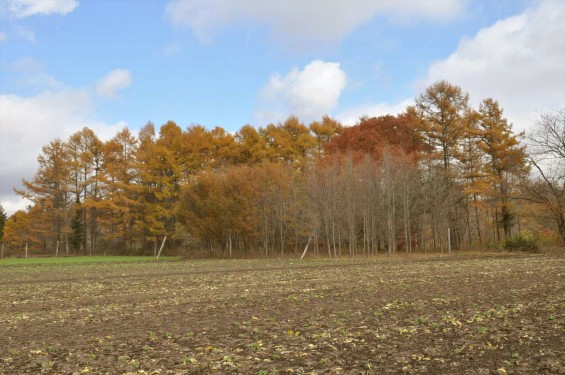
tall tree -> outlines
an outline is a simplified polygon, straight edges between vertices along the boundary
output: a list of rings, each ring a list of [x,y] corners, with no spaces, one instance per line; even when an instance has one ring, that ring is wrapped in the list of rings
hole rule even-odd
[[[116,250],[116,246],[124,247],[131,241],[132,229],[137,208],[136,198],[138,197],[138,166],[135,157],[138,145],[137,140],[128,129],[124,128],[114,137],[103,145],[104,155],[101,171],[103,181],[101,194],[104,198],[99,208],[101,212],[101,224],[104,228],[108,246],[112,252]]]
[[[91,256],[95,247],[97,228],[97,209],[99,197],[100,180],[100,176],[99,172],[102,161],[102,143],[91,129],[86,127],[81,130],[71,135],[66,143],[69,159],[69,168],[71,175],[71,182],[74,195],[74,212],[72,229],[73,243],[79,244],[86,252],[87,248]]]
[[[464,133],[461,138],[459,147],[455,155],[458,161],[458,166],[457,170],[458,178],[462,186],[466,202],[465,220],[467,235],[470,247],[474,246],[475,236],[478,240],[478,245],[483,246],[483,235],[481,218],[486,210],[486,192],[490,190],[486,177],[485,167],[486,159],[480,144],[481,141],[479,137],[480,131],[478,124],[481,115],[477,111],[470,110],[466,117]]]
[[[507,240],[512,235],[513,215],[511,202],[512,194],[512,178],[523,175],[527,172],[525,146],[521,146],[517,137],[512,132],[511,125],[503,116],[503,112],[497,101],[487,98],[481,103],[478,110],[479,146],[487,158],[484,171],[486,179],[491,187],[490,195],[496,203],[496,210],[500,210],[500,217],[499,221],[504,231],[504,236]]]
[[[349,256],[353,256],[357,249],[357,233],[356,229],[357,225],[358,209],[358,201],[357,197],[358,191],[356,182],[358,177],[352,159],[347,157],[343,160],[343,164],[341,167],[338,181],[340,186],[340,190],[342,195],[340,210],[348,246]]]
[[[528,137],[531,144],[531,152],[530,161],[538,175],[533,182],[527,184],[528,199],[542,206],[548,218],[553,221],[561,239],[565,242],[565,107],[555,112],[540,115],[532,131]]]
[[[310,190],[310,195],[314,198],[319,214],[319,219],[323,230],[325,243],[327,247],[328,257],[338,257],[339,245],[339,208],[341,205],[341,193],[339,189],[338,178],[340,166],[338,158],[334,157],[326,160],[316,166],[316,168],[311,169],[312,174],[309,178],[308,186]]]
[[[139,185],[136,197],[136,204],[137,210],[132,228],[138,240],[145,245],[147,239],[155,244],[159,238],[167,234],[164,218],[168,215],[162,202],[169,199],[174,181],[170,168],[165,168],[172,160],[172,151],[166,149],[162,144],[158,146],[154,125],[150,122],[139,132],[139,146],[136,151],[135,156],[138,176],[137,180]],[[128,243],[129,252],[133,251],[133,243]]]
[[[426,147],[429,152],[422,158],[427,168],[425,180],[429,182],[430,194],[434,197],[432,205],[428,205],[431,215],[434,248],[439,241],[440,246],[444,247],[446,234],[449,232],[457,235],[451,237],[454,247],[458,247],[463,230],[461,226],[461,211],[465,211],[462,189],[457,184],[455,163],[458,149],[465,132],[466,116],[469,112],[469,95],[463,92],[461,88],[446,81],[438,81],[426,89],[416,100],[415,108],[409,108],[408,112],[416,115],[418,121],[414,122],[420,127],[421,134]],[[439,215],[439,204],[448,210]]]
[[[377,164],[374,158],[366,153],[359,165],[359,193],[358,198],[361,209],[361,216],[363,224],[363,250],[366,255],[375,255],[379,249],[379,242],[381,235],[381,224],[384,220],[379,220],[379,214],[383,211],[381,208],[383,202],[382,195],[383,185],[380,181],[380,175]]]
[[[69,182],[69,167],[67,150],[63,142],[58,139],[44,146],[38,158],[39,168],[31,181],[21,180],[25,189],[15,189],[16,193],[32,201],[34,206],[33,215],[41,225],[36,228],[37,235],[45,239],[45,245],[54,247],[63,240],[63,234],[68,232],[70,199]]]
[[[432,150],[432,157],[440,162],[446,172],[450,172],[450,170],[459,141],[464,131],[464,117],[468,109],[469,94],[463,92],[460,87],[453,85],[446,81],[438,81],[426,89],[416,100],[416,112],[420,117],[423,129],[424,140]]]

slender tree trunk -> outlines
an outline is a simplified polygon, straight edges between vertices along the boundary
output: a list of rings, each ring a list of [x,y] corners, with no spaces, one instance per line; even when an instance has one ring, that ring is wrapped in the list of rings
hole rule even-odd
[[[319,257],[319,232],[318,234],[319,228],[316,220],[316,223],[314,229],[314,245],[315,253],[316,257]]]
[[[280,242],[281,256],[284,256],[284,238],[283,225],[282,218],[278,218],[280,219],[279,224],[279,234]]]
[[[331,258],[332,256],[331,246],[330,235],[330,230],[328,220],[325,221],[325,225],[326,231],[325,229],[326,235],[326,241],[328,253],[328,257]]]
[[[563,241],[565,242],[565,216],[560,214],[557,221],[558,231]]]
[[[480,247],[482,247],[483,243],[482,242],[482,238],[480,224],[479,214],[477,204],[477,197],[475,193],[474,196],[475,208],[474,206],[476,225],[477,229],[477,233]]]
[[[494,212],[494,221],[495,237],[497,242],[500,242],[500,235],[499,226],[498,211],[497,207],[495,207]]]
[[[336,243],[335,226],[335,222],[332,217],[332,238],[333,254],[334,258],[337,258],[337,250]]]
[[[342,254],[342,246],[341,233],[341,229],[338,229],[338,250],[339,258],[341,258]]]
[[[268,227],[266,214],[265,214],[263,222],[264,236],[264,242],[263,244],[265,253],[265,257],[268,258]]]
[[[449,227],[447,229],[447,234],[448,250],[448,254],[451,254],[451,231]]]

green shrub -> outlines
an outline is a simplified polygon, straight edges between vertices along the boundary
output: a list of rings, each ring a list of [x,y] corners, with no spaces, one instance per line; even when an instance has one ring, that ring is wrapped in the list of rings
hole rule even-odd
[[[518,235],[506,240],[504,246],[505,249],[509,251],[521,251],[535,253],[540,253],[539,240],[536,236],[530,235]]]

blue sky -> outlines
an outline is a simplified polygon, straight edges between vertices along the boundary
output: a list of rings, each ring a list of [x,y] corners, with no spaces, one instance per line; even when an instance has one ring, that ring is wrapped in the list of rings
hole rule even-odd
[[[151,121],[158,126],[171,119],[182,127],[196,124],[236,131],[245,124],[263,126],[295,114],[307,123],[328,114],[350,126],[361,116],[400,112],[432,82],[445,78],[470,93],[473,105],[487,97],[497,98],[517,130],[529,129],[539,111],[551,111],[565,106],[565,0],[499,0],[209,0],[0,0],[0,203],[10,213],[26,204],[11,191],[23,178],[31,179],[37,167],[36,159],[43,145],[56,138],[64,139],[86,125],[106,140],[125,126],[134,131]]]

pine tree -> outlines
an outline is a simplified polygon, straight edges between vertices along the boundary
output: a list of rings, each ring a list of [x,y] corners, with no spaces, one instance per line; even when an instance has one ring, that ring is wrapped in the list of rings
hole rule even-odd
[[[4,228],[6,223],[7,217],[7,215],[2,205],[0,203],[0,242],[1,244],[4,240],[3,241],[4,235]]]

